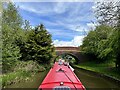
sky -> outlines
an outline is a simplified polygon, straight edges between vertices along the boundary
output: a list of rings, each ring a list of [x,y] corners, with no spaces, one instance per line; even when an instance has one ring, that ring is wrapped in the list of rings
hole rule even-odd
[[[80,46],[82,43],[83,39],[87,34],[90,30],[94,28],[94,23],[92,23],[96,21],[96,19],[94,15],[93,9],[94,5],[94,2],[15,2],[16,6],[19,6],[19,8],[18,10],[20,14],[23,18],[25,20],[29,20],[31,25],[34,27],[40,24],[44,24],[45,27],[52,36],[52,40],[54,45],[57,46]]]

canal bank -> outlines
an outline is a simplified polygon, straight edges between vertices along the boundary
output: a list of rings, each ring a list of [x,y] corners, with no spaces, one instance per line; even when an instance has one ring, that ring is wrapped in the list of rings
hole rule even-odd
[[[30,78],[28,81],[22,81],[18,83],[10,85],[8,85],[4,88],[5,90],[9,89],[11,90],[14,89],[12,90],[17,89],[26,90],[26,89],[30,90],[28,89],[33,90],[31,89],[36,90],[42,82],[45,77],[47,74],[49,70],[45,70],[45,71],[37,73],[31,77]]]
[[[75,73],[81,81],[86,88],[86,89],[90,89],[91,90],[95,88],[96,89],[97,89],[104,90],[102,89],[116,90],[116,89],[119,90],[120,86],[120,81],[110,77],[103,74],[102,74],[88,70],[78,67],[74,66],[75,69]]]
[[[119,90],[120,84],[109,79],[104,77],[103,76],[93,72],[87,70],[81,69],[77,67],[76,69],[75,67],[75,73],[80,80],[87,90],[90,90],[88,89],[92,90],[97,89],[102,90],[106,89],[105,90],[107,89],[108,90]],[[26,89],[29,90],[37,90],[39,86],[42,82],[47,74],[49,70],[42,72],[40,72],[34,75],[34,77],[33,77],[29,80],[25,82],[23,82],[25,81],[14,84],[6,86],[6,89],[5,90],[9,89],[12,90],[12,89],[15,90],[15,89],[26,90]]]
[[[13,84],[13,87],[15,83],[16,84],[23,82],[25,83],[29,83],[29,81],[30,81],[34,78],[35,78],[38,73],[41,77],[45,72],[43,72],[50,69],[50,65],[46,64],[38,64],[37,62],[31,61],[20,61],[18,62],[17,62],[15,67],[14,67],[13,71],[11,71],[8,73],[2,73],[2,75],[0,75],[1,81],[0,83],[2,88],[7,88],[7,86],[12,86]]]

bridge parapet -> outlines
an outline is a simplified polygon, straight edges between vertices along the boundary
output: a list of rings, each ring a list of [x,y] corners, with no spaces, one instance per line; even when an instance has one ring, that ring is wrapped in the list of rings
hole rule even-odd
[[[81,49],[78,47],[55,47],[55,50],[58,51],[79,51]]]
[[[79,61],[80,59],[80,48],[78,47],[55,47],[55,50],[57,55],[68,54],[78,59]]]

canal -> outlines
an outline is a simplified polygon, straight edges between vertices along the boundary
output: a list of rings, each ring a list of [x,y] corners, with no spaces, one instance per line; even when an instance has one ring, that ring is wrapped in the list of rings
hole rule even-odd
[[[115,89],[119,90],[117,89],[120,88],[120,83],[118,83],[109,79],[108,79],[104,77],[99,76],[101,75],[97,75],[93,73],[80,69],[76,68],[75,71],[75,73],[85,87],[87,89],[91,89],[89,90],[96,89],[100,89],[104,90],[102,89],[113,90],[117,90]]]
[[[104,89],[108,88],[110,90],[117,90],[114,88],[120,88],[120,85],[119,87],[118,83],[116,83],[103,77],[96,75],[92,73],[87,72],[84,70],[79,69],[75,69],[75,73],[81,81],[86,88],[87,90],[90,89],[95,89],[93,88],[97,89],[96,88],[100,89],[98,88],[103,89],[104,87]],[[45,77],[47,74],[49,70],[46,71],[42,72],[41,72],[35,75],[34,74],[34,78],[33,76],[30,81],[22,82],[15,84],[7,86],[6,88],[33,88],[35,90],[35,88],[37,89],[42,82]]]

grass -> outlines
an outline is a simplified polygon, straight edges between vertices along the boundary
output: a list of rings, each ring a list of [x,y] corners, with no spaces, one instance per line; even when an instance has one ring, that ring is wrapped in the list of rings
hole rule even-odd
[[[4,86],[9,85],[17,83],[24,80],[28,80],[31,75],[30,72],[23,71],[19,71],[17,72],[13,72],[6,74],[1,75],[0,78],[2,78],[2,87],[6,87]]]
[[[120,80],[120,70],[115,68],[115,66],[113,62],[110,62],[108,63],[109,62],[105,63],[97,64],[94,62],[84,62],[86,63],[82,63],[74,66],[77,66],[75,67],[81,68],[92,71],[96,72],[109,76]]]
[[[30,77],[31,77],[36,73],[44,71],[51,66],[49,65],[42,64],[40,65],[35,62],[31,61],[24,62],[26,61],[19,61],[21,62],[17,62],[16,66],[14,68],[13,72],[9,73],[5,73],[1,75],[0,76],[0,85],[1,83],[3,88],[4,88],[8,85],[15,84],[15,83],[19,83],[21,81],[26,81],[30,79]]]

